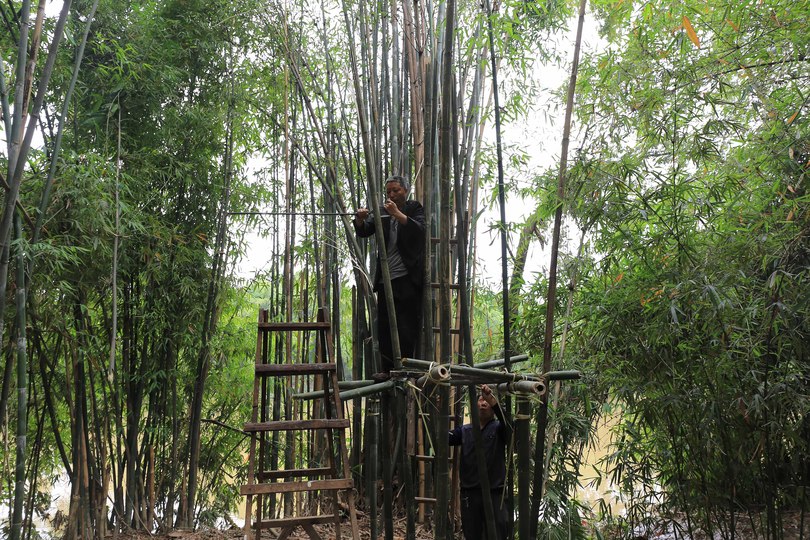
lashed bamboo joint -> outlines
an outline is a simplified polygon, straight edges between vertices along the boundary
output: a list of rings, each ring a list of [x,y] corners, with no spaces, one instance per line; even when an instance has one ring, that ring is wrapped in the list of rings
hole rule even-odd
[[[524,374],[499,372],[462,365],[444,365],[417,359],[405,358],[402,365],[419,372],[395,372],[396,378],[378,384],[371,380],[343,381],[339,384],[339,388],[352,388],[342,393],[343,399],[348,399],[369,396],[393,388],[398,380],[417,377],[416,386],[422,388],[427,384],[461,386],[481,384],[494,384],[500,394],[526,394],[541,397],[547,392],[547,381],[560,380],[573,380],[581,378],[581,373],[575,370],[553,371],[536,376]],[[323,398],[326,394],[323,390],[292,394],[293,399],[306,400]],[[520,360],[528,359],[528,355],[519,355]],[[486,362],[493,367],[499,366],[497,359],[494,364]]]

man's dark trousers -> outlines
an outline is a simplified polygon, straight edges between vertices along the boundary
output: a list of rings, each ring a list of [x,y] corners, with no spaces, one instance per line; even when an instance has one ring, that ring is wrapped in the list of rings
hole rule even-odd
[[[400,345],[401,357],[413,357],[420,329],[422,302],[422,291],[414,285],[410,277],[406,275],[395,279],[391,281]],[[378,319],[379,343],[382,362],[382,372],[389,372],[394,366],[389,319],[387,305],[385,298],[384,288],[381,284],[378,291]]]
[[[461,489],[461,501],[460,499],[462,529],[465,540],[481,540],[487,538],[487,530],[483,498],[480,487]],[[508,532],[508,521],[509,517],[507,503],[504,497],[502,487],[490,491],[495,518],[496,540],[506,540]]]

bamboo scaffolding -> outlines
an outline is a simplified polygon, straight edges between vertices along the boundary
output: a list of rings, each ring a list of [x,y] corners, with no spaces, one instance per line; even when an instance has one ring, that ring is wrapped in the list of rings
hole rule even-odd
[[[454,364],[448,366],[451,375],[456,374],[466,375],[472,377],[486,378],[487,381],[512,382],[521,380],[532,381],[537,381],[541,380],[537,376],[514,373],[499,372],[462,365]],[[434,366],[432,362],[416,359],[407,358],[403,360],[403,365],[410,368],[417,368],[428,369]]]
[[[544,374],[540,377],[531,377],[515,379],[510,375],[497,372],[488,372],[484,370],[467,369],[463,366],[453,366],[449,368],[435,364],[432,368],[432,373],[423,375],[416,380],[417,387],[422,387],[429,382],[435,385],[443,384],[455,386],[463,386],[473,384],[496,384],[499,392],[503,394],[521,394],[526,393],[542,395],[546,389],[546,381],[575,380],[581,378],[581,373],[573,370],[555,371]],[[394,379],[378,383],[372,381],[350,381],[355,388],[340,393],[343,400],[370,396],[394,388],[397,383]],[[325,394],[324,390],[312,391],[292,394],[292,398],[298,400],[311,400],[324,398]],[[452,378],[453,369],[467,378]],[[504,376],[508,376],[509,381],[505,381]],[[476,378],[469,378],[474,373]],[[343,382],[338,386],[343,389]],[[406,359],[409,363],[414,359]]]

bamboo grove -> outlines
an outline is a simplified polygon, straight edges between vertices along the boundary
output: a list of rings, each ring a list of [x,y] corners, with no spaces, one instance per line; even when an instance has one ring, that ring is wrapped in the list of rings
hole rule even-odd
[[[545,400],[503,399],[516,425],[511,472],[518,539],[642,535],[666,521],[684,539],[703,531],[730,539],[749,526],[766,538],[783,538],[792,518],[807,532],[809,420],[810,216],[808,212],[808,1],[612,1],[398,2],[223,0],[11,0],[0,4],[3,212],[0,221],[1,464],[0,530],[11,539],[36,538],[56,485],[67,485],[67,504],[50,517],[54,536],[96,538],[127,529],[154,531],[230,524],[243,483],[257,311],[264,307],[276,321],[311,320],[320,306],[330,311],[341,380],[360,380],[375,372],[373,243],[356,239],[349,220],[355,207],[377,207],[387,175],[407,174],[427,212],[431,259],[425,281],[438,284],[426,306],[421,358],[453,365],[506,356],[506,369],[533,374],[572,368],[584,373],[583,380],[551,384]],[[430,396],[350,398],[350,457],[361,511],[371,516],[370,533],[390,538],[400,513],[442,539],[453,536],[452,514],[413,501],[434,495],[437,508],[454,508],[453,471],[441,442],[450,415],[476,414],[464,389],[440,387]],[[273,441],[273,461],[287,470],[326,448],[323,440],[278,435]],[[318,388],[273,387],[272,416],[319,415],[317,402],[293,397]],[[481,261],[484,214],[497,211],[498,259]],[[287,338],[271,345],[276,358],[310,358],[312,343]],[[288,516],[316,501],[286,496],[271,511]],[[619,495],[594,505],[583,500],[583,486],[598,485]],[[551,66],[565,71],[565,82],[547,89],[539,73]],[[435,443],[433,462],[408,460],[407,452]],[[247,258],[264,262],[262,270],[247,279],[237,268]],[[541,271],[529,271],[530,254],[549,243]],[[598,443],[609,450],[601,462],[588,464],[589,449]],[[501,284],[487,286],[479,274],[500,267]],[[411,419],[406,431],[389,431],[392,416]],[[526,125],[541,125],[522,141],[509,137]],[[571,39],[585,13],[589,35]],[[597,428],[607,422],[612,434],[597,441]],[[534,164],[538,153],[551,154],[550,166]]]

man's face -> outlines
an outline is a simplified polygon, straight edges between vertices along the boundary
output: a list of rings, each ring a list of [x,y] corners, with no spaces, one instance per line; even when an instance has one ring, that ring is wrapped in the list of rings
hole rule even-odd
[[[391,181],[386,183],[386,192],[387,198],[394,202],[397,206],[401,208],[404,204],[407,198],[408,191],[403,188],[398,181]]]
[[[492,408],[483,396],[479,396],[477,404],[478,404],[478,408],[479,416],[481,422],[486,423],[494,417],[494,412]]]

